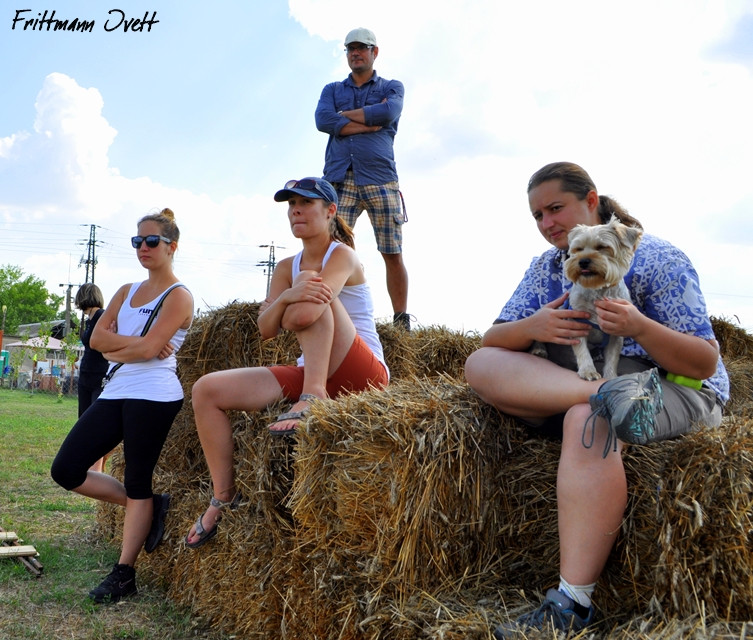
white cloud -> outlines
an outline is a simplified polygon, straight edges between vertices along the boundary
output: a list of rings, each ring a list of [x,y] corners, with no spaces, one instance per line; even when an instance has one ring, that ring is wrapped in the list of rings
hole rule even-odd
[[[6,204],[34,205],[32,215],[74,209],[89,208],[95,220],[101,216],[99,189],[106,188],[109,177],[107,151],[117,133],[100,114],[104,103],[97,89],[82,89],[74,80],[63,74],[51,73],[45,80],[35,103],[36,113],[33,132],[18,132],[0,140],[0,183],[5,185],[2,198]]]

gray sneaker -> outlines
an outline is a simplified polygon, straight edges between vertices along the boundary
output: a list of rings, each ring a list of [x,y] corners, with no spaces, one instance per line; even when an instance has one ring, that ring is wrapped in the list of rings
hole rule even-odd
[[[622,375],[607,381],[600,387],[598,392],[590,397],[589,402],[593,412],[584,426],[583,445],[589,447],[593,444],[593,430],[590,444],[586,442],[586,433],[590,424],[592,429],[596,417],[601,416],[607,420],[610,427],[604,451],[605,458],[611,448],[617,449],[617,438],[629,443],[644,444],[650,441],[655,433],[655,417],[663,408],[663,392],[657,368],[644,371]]]
[[[497,640],[505,640],[518,637],[525,637],[525,633],[532,630],[547,631],[561,631],[567,634],[580,631],[593,622],[594,607],[583,607],[558,590],[552,588],[547,591],[545,599],[538,608],[517,618],[515,622],[504,623],[499,625],[492,633]]]

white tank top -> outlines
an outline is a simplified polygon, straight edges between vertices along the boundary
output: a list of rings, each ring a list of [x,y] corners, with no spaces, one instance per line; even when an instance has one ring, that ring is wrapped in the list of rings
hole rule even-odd
[[[383,350],[375,324],[373,302],[368,282],[357,285],[343,286],[338,297],[353,323],[357,333],[376,357],[385,367],[389,377],[389,371],[384,359]],[[299,274],[302,251],[294,257],[292,265],[292,277],[293,281]],[[322,269],[324,267],[335,248],[343,243],[334,240],[330,245],[322,261]],[[298,366],[303,366],[303,355],[297,361]]]
[[[156,357],[146,361],[123,364],[114,374],[101,393],[100,399],[139,399],[165,402],[183,399],[183,390],[176,373],[177,362],[176,355],[184,341],[188,329],[178,329],[170,340],[175,348],[173,353],[168,358],[161,360]],[[164,293],[164,291],[145,305],[135,308],[131,306],[132,297],[142,283],[133,283],[127,296],[118,313],[117,324],[119,335],[140,336],[142,331],[154,308]],[[111,369],[116,363],[111,363]]]

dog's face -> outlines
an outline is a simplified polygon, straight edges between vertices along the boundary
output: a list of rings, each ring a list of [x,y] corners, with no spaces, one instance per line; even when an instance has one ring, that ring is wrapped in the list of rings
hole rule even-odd
[[[586,288],[593,289],[616,286],[627,272],[632,262],[633,256],[642,235],[642,230],[622,224],[613,216],[609,223],[596,226],[578,225],[571,230],[568,236],[569,248],[569,256],[565,262],[564,267],[566,277],[574,283]]]

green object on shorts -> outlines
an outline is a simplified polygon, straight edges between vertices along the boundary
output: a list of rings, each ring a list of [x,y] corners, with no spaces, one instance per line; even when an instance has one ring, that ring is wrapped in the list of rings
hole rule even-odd
[[[667,373],[666,379],[677,384],[685,386],[699,391],[702,387],[702,380],[692,378],[678,375],[671,373]]]

